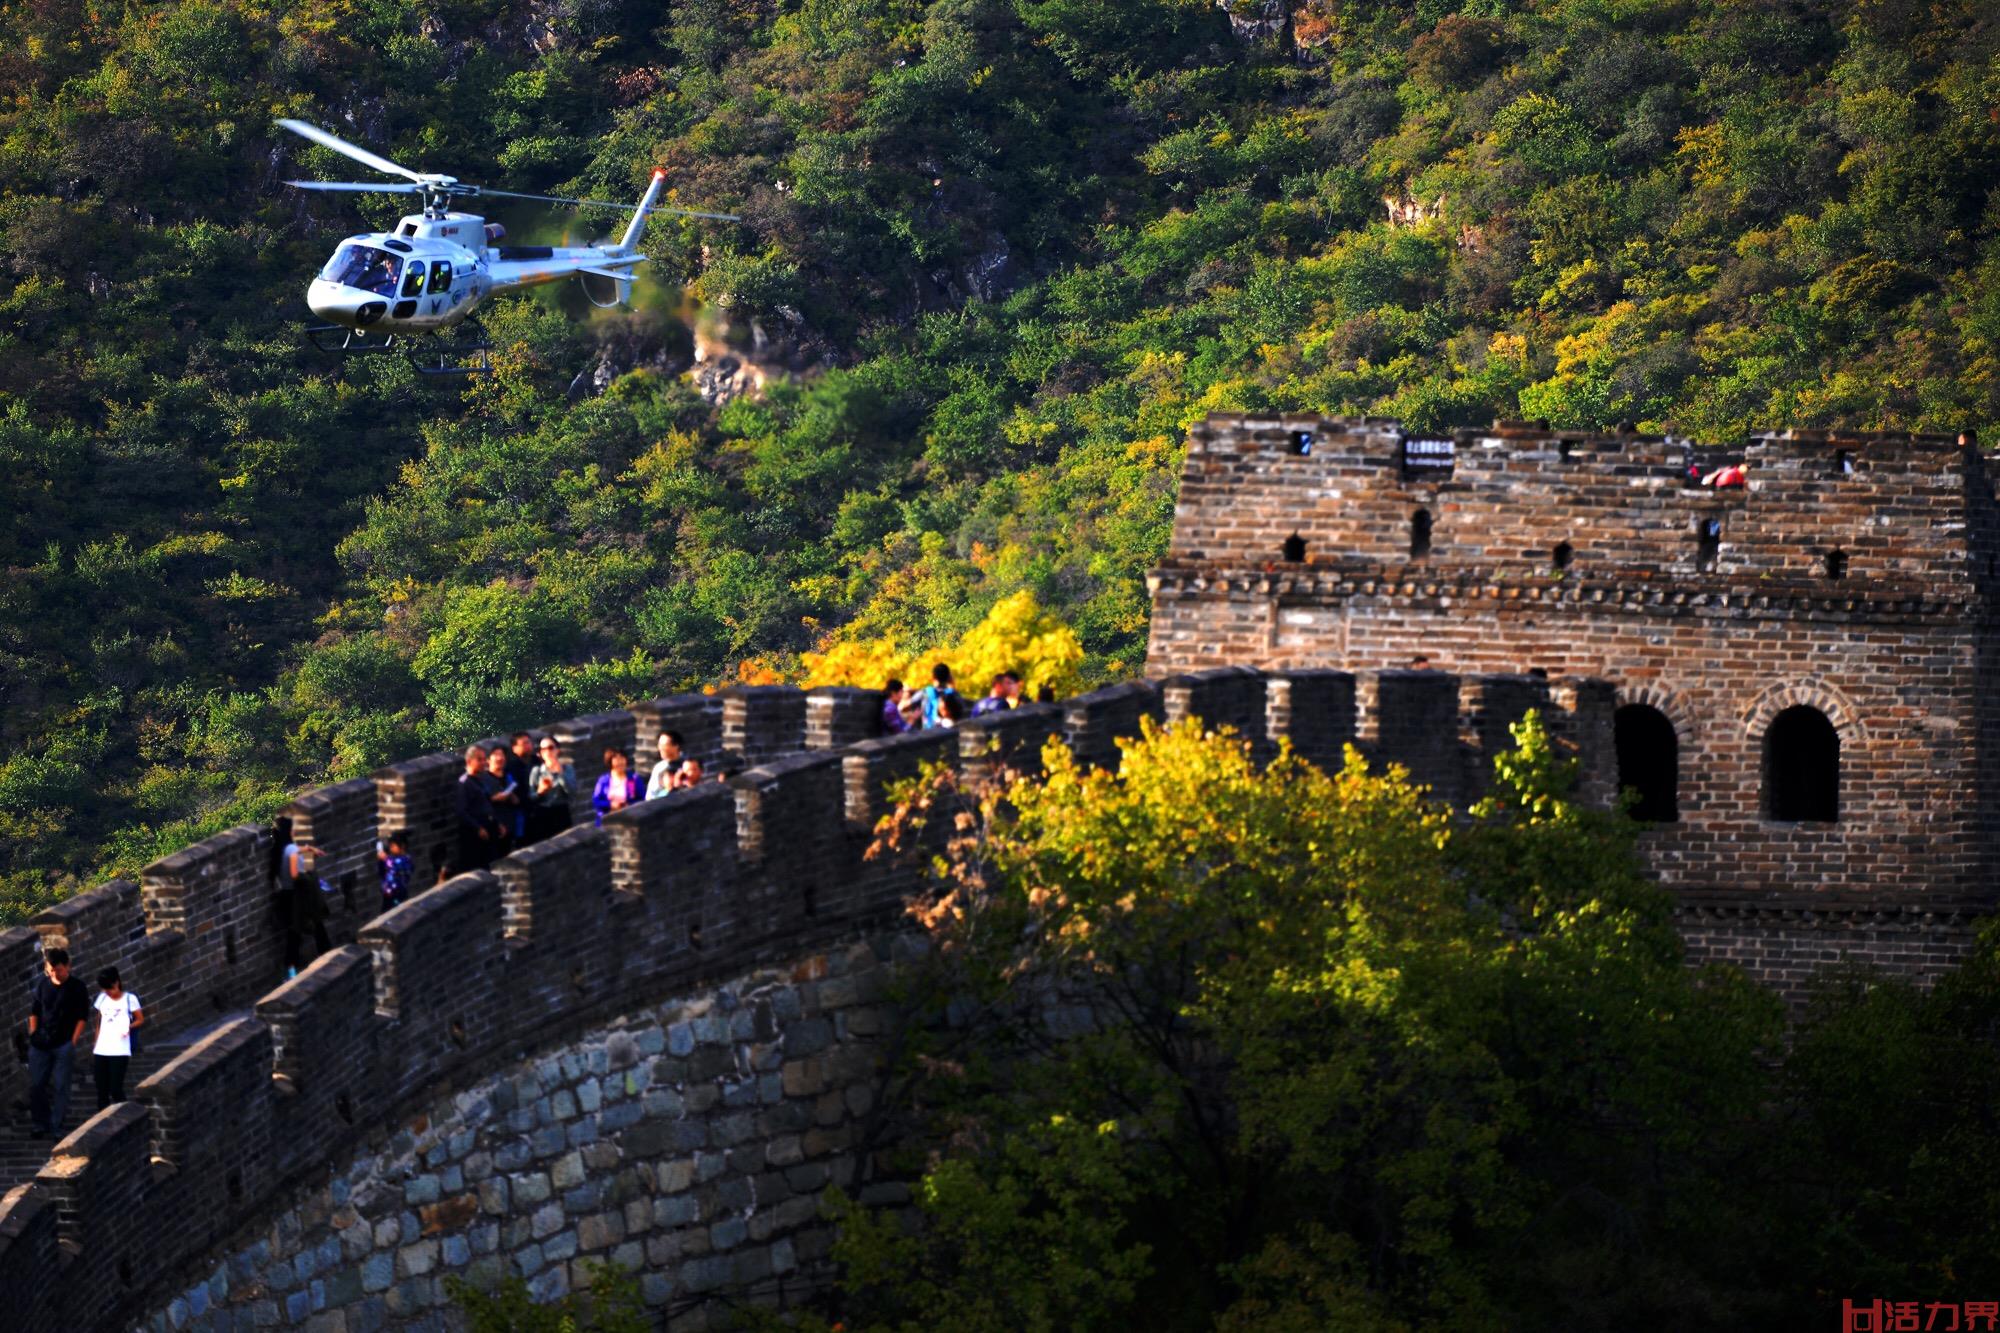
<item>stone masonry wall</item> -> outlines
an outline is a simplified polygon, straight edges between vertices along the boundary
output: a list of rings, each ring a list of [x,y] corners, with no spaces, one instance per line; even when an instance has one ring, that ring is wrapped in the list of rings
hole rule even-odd
[[[1279,672],[1328,666],[1391,675],[1420,655],[1445,673],[1538,672],[1610,682],[1616,705],[1643,704],[1665,715],[1678,739],[1679,821],[1650,826],[1643,841],[1653,871],[1681,895],[1689,942],[1788,988],[1817,959],[1849,951],[1922,976],[1966,947],[1964,922],[1993,903],[2000,848],[2000,664],[1995,661],[2000,522],[1985,458],[1951,438],[1787,432],[1754,436],[1740,455],[1749,465],[1748,487],[1720,491],[1686,486],[1687,447],[1653,436],[1590,437],[1513,425],[1455,433],[1450,468],[1407,466],[1405,432],[1386,420],[1217,416],[1192,431],[1171,552],[1154,575],[1149,671],[1160,674],[1241,663]],[[1838,820],[1773,821],[1765,807],[1764,738],[1774,716],[1796,703],[1819,709],[1840,737]],[[1932,923],[1923,947],[1903,947],[1870,923],[1883,912]],[[1697,526],[1720,524],[1713,550],[1703,551]],[[1457,707],[1471,723],[1479,705],[1468,688]]]
[[[677,1329],[713,1327],[705,1296],[726,1289],[733,1300],[781,1303],[826,1281],[831,1234],[819,1214],[824,1189],[835,1183],[869,1201],[900,1202],[900,1184],[869,1179],[868,1131],[883,1050],[896,1018],[882,997],[897,960],[924,946],[919,934],[896,932],[840,943],[777,968],[763,968],[651,1005],[512,1060],[373,1128],[354,1151],[325,1165],[274,1214],[238,1236],[224,1254],[189,1275],[139,1326],[153,1333],[225,1333],[285,1326],[334,1333],[453,1327],[445,1279],[459,1277],[482,1289],[518,1274],[541,1301],[588,1284],[588,1265],[607,1262],[640,1276],[644,1302]]]
[[[794,1197],[819,1189],[809,1157],[836,1171],[846,1128],[866,1112],[867,1051],[885,1019],[828,1013],[873,1002],[873,988],[838,969],[868,966],[846,943],[893,925],[917,879],[910,864],[863,856],[890,784],[929,764],[1035,771],[1048,738],[1106,764],[1146,716],[1232,727],[1264,755],[1284,741],[1327,763],[1350,738],[1374,763],[1404,763],[1444,801],[1475,796],[1510,723],[1534,707],[1581,760],[1587,798],[1609,799],[1611,684],[1531,675],[1224,667],[1105,689],[1055,707],[1025,707],[940,732],[807,749],[855,733],[872,700],[846,692],[817,707],[762,692],[726,698],[709,745],[775,757],[718,782],[625,809],[418,894],[281,984],[268,899],[269,831],[238,828],[147,868],[139,887],[111,883],[0,939],[0,971],[24,998],[42,944],[66,940],[83,970],[118,963],[167,1029],[224,1015],[201,1040],[59,1144],[35,1178],[0,1197],[0,1302],[9,1332],[106,1328],[227,1311],[230,1326],[367,1327],[421,1320],[440,1266],[506,1265],[549,1286],[574,1280],[579,1255],[645,1256],[652,1297],[664,1300],[798,1267],[803,1282],[818,1254],[800,1202],[769,1232],[745,1206],[777,1197],[776,1168]],[[317,822],[331,865],[360,864],[379,827],[413,828],[448,795],[449,765],[422,758],[376,774],[373,828],[347,783]],[[559,734],[632,744],[644,715],[638,709],[559,724]],[[382,1161],[407,1158],[419,1183],[388,1218]],[[1851,930],[1799,938],[1796,956],[1872,947],[1871,936]],[[1923,924],[1897,956],[1910,969],[1935,965],[1934,930]],[[692,1153],[695,1203],[659,1203]],[[19,1067],[0,1062],[0,1095],[21,1095]],[[653,1209],[646,1245],[632,1249],[641,1198]],[[631,1089],[623,1101],[601,1082],[616,1060]],[[673,1125],[671,1151],[648,1137],[669,1109]],[[785,1128],[810,1100],[813,1125]]]
[[[236,828],[147,868],[140,885],[108,884],[0,937],[0,972],[24,1006],[43,945],[66,942],[82,970],[120,965],[165,1032],[205,1024],[207,1035],[59,1145],[35,1177],[0,1197],[0,1303],[13,1330],[115,1327],[161,1308],[191,1270],[208,1271],[283,1200],[323,1183],[327,1163],[364,1149],[375,1127],[595,1022],[638,1011],[664,995],[698,996],[762,966],[796,967],[835,941],[895,920],[918,875],[896,858],[863,858],[890,784],[931,763],[986,770],[1003,763],[1033,773],[1050,737],[1105,763],[1146,716],[1233,726],[1265,752],[1286,738],[1318,756],[1349,735],[1387,760],[1402,746],[1429,755],[1441,797],[1456,797],[1482,766],[1492,731],[1437,711],[1427,694],[1413,712],[1369,678],[1324,671],[1283,678],[1237,668],[1112,689],[969,721],[956,731],[834,744],[859,733],[876,700],[856,690],[787,699],[766,690],[725,694],[720,711],[684,700],[554,724],[571,745],[633,744],[644,728],[689,721],[690,743],[770,757],[730,778],[626,809],[454,878],[373,919],[341,921],[344,942],[280,985],[277,926],[269,911],[271,831]],[[356,877],[356,918],[378,829],[408,830],[413,850],[445,843],[455,760],[433,755],[299,800],[330,870]],[[1591,741],[1590,689],[1546,690],[1542,681],[1524,689],[1467,687],[1517,709],[1545,701],[1560,735]],[[20,1066],[0,1063],[0,1097],[24,1095]],[[289,1293],[279,1322],[296,1322]]]

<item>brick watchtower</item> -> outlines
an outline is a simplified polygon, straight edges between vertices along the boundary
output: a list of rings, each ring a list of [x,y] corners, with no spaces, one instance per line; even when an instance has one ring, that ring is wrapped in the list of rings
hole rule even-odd
[[[1620,785],[1638,790],[1645,853],[1659,878],[1679,895],[1682,927],[1696,957],[1731,957],[1779,984],[1796,983],[1812,965],[1852,954],[1923,976],[1964,950],[1971,920],[1992,903],[2000,853],[2000,701],[1994,700],[2000,524],[1984,459],[1952,437],[1792,431],[1754,436],[1742,454],[1748,486],[1721,490],[1689,484],[1694,449],[1672,438],[1556,432],[1514,424],[1419,439],[1386,420],[1222,415],[1193,428],[1169,555],[1152,576],[1151,675],[1222,665],[1402,669],[1421,656],[1443,673],[1531,672],[1606,679],[1618,689],[1614,744]]]

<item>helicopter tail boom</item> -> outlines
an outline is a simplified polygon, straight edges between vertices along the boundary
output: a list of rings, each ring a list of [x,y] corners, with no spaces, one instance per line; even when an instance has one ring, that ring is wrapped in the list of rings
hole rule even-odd
[[[647,188],[637,206],[622,237],[615,247],[610,247],[609,252],[614,255],[628,253],[638,241],[644,228],[647,217],[663,188],[665,177],[664,169],[655,169]]]

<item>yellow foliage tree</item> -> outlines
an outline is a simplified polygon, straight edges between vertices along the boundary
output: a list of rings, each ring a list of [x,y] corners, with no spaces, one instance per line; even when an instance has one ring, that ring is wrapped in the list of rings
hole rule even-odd
[[[1023,590],[1003,598],[955,644],[916,652],[907,651],[890,639],[823,641],[819,651],[806,653],[803,686],[850,685],[877,687],[891,677],[899,677],[913,685],[927,683],[935,663],[950,664],[963,692],[972,697],[984,692],[993,677],[1008,669],[1020,675],[1025,696],[1031,698],[1045,686],[1060,697],[1077,691],[1084,654],[1078,635],[1063,622],[1040,606],[1032,592]]]

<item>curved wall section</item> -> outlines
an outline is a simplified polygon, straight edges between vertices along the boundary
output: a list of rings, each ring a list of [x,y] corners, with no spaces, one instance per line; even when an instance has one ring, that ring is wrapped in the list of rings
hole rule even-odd
[[[109,884],[0,939],[0,976],[31,981],[41,945],[67,943],[84,971],[117,964],[146,998],[158,1031],[206,1034],[137,1087],[136,1099],[99,1113],[59,1145],[37,1175],[0,1196],[0,1304],[13,1331],[115,1327],[154,1309],[301,1189],[314,1189],[381,1126],[447,1089],[479,1083],[527,1050],[564,1044],[592,1025],[676,995],[695,996],[764,965],[807,966],[827,944],[894,921],[919,878],[914,864],[863,856],[892,784],[935,762],[975,771],[1006,762],[1032,774],[1052,738],[1095,764],[1116,764],[1117,744],[1148,716],[1235,727],[1262,756],[1287,739],[1308,759],[1333,764],[1350,740],[1376,761],[1404,763],[1444,801],[1475,797],[1509,723],[1538,706],[1583,761],[1586,795],[1609,799],[1613,691],[1601,681],[1308,670],[1272,673],[1228,667],[1101,690],[1058,705],[1029,705],[943,731],[869,740],[879,699],[868,691],[751,689],[673,699],[547,727],[570,744],[586,792],[606,740],[645,748],[663,727],[684,731],[690,745],[759,760],[732,778],[626,809],[426,891],[391,912],[364,920],[376,829],[407,829],[418,848],[447,841],[456,760],[432,755],[300,799],[292,808],[337,871],[366,885],[340,929],[353,937],[274,989],[278,944],[269,913],[268,830],[240,827],[147,868],[140,886]],[[0,1094],[21,1094],[19,1067],[3,1067]]]
[[[640,1274],[644,1301],[682,1330],[706,1327],[706,1295],[726,1287],[734,1299],[779,1303],[821,1282],[831,1238],[818,1208],[829,1183],[855,1191],[866,1154],[880,1053],[896,1018],[882,999],[891,968],[923,943],[910,933],[882,933],[749,973],[626,1015],[502,1063],[456,1091],[427,1097],[413,1112],[386,1124],[199,1271],[186,1276],[137,1325],[156,1333],[302,1326],[347,1332],[441,1323],[451,1276],[484,1288],[518,1274],[538,1299],[553,1299],[588,1280],[587,1266],[607,1262]],[[900,1186],[861,1184],[863,1199],[900,1201]]]

